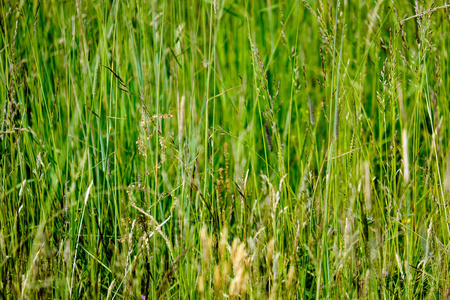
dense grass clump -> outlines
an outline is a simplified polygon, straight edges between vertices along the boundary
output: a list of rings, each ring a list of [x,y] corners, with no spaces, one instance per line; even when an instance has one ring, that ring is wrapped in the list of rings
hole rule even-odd
[[[110,1],[0,0],[0,299],[77,299],[81,298],[134,299],[182,298],[315,299],[343,298],[380,299],[447,299],[450,294],[450,162],[448,137],[450,132],[450,5],[439,1],[312,1],[308,0],[262,1],[239,0],[175,1],[114,0]]]

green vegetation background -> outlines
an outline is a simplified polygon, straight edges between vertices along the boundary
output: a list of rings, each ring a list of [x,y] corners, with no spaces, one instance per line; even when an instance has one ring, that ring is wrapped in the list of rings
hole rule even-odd
[[[450,171],[446,171],[449,133],[450,49],[450,7],[441,1],[247,1],[243,0],[183,1],[116,0],[112,1],[0,1],[0,79],[0,299],[95,298],[155,299],[160,298],[288,298],[447,299],[450,293],[449,262],[449,201]]]

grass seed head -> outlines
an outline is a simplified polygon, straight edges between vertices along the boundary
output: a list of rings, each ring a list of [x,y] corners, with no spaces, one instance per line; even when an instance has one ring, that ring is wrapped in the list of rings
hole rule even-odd
[[[403,153],[403,159],[404,171],[404,175],[405,183],[408,184],[410,180],[410,171],[409,164],[408,145],[408,139],[407,130],[405,129],[403,129],[402,133]]]
[[[212,244],[212,238],[208,236],[207,232],[207,228],[204,224],[200,232],[200,237],[202,248],[202,258],[205,265],[208,266],[210,261],[211,252]]]
[[[275,240],[272,238],[269,242],[267,246],[267,261],[269,265],[271,264],[273,257],[274,250]]]
[[[314,107],[311,99],[308,100],[308,101],[310,116],[310,122],[313,127],[315,124],[315,122]]]
[[[213,282],[216,292],[217,292],[221,290],[221,286],[222,280],[220,272],[220,268],[217,264],[216,266],[214,266]]]
[[[288,272],[286,284],[286,288],[289,290],[290,289],[292,285],[294,280],[295,270],[295,266],[293,265],[291,265]]]
[[[445,177],[444,181],[445,189],[446,193],[450,193],[450,151],[449,149],[447,156],[447,162]]]
[[[205,282],[203,274],[199,274],[197,279],[198,289],[199,292],[202,297],[203,298],[205,290]]]
[[[219,242],[219,253],[221,261],[225,260],[226,256],[226,249],[228,241],[228,228],[226,227],[224,227],[221,234]]]

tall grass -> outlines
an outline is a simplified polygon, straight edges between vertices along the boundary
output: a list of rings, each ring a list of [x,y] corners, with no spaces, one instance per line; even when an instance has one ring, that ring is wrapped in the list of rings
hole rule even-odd
[[[442,1],[229,1],[223,0],[201,1],[10,1],[0,1],[0,198],[0,295],[2,299],[93,298],[121,299],[196,298],[275,298],[447,299],[450,295],[448,254],[450,242],[449,196],[450,66],[450,6]]]

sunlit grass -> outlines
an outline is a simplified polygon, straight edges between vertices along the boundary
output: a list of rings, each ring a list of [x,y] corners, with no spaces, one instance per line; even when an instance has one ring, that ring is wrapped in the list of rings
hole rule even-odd
[[[444,299],[450,295],[448,250],[450,239],[449,211],[450,169],[448,137],[450,132],[449,5],[443,2],[335,1],[84,1],[0,1],[0,177],[0,296],[5,299],[92,298],[125,299],[192,298],[387,299]]]

